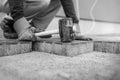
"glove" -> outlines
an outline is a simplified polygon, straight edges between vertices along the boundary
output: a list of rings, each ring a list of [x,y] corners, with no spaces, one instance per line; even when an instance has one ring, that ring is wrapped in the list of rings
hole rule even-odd
[[[78,23],[74,23],[73,26],[73,30],[75,33],[76,34],[80,34],[80,27]]]
[[[79,23],[74,23],[73,29],[75,33],[75,40],[79,40],[88,41],[92,41],[92,38],[86,37],[81,35],[80,32],[80,28]]]
[[[8,18],[4,18],[1,22],[0,24],[2,31],[3,29],[3,34],[5,38],[10,39],[17,39],[18,37],[18,36],[14,28],[13,27],[14,21],[12,19]]]

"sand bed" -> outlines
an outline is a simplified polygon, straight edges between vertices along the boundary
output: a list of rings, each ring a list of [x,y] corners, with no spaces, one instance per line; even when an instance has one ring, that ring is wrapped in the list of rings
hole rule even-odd
[[[120,60],[120,55],[116,54],[105,53],[95,52],[84,54],[74,57],[68,57],[55,55],[46,53],[37,52],[33,52],[31,53],[23,54],[11,56],[1,57],[0,60],[0,79],[5,80],[112,80],[117,76],[120,71],[119,72]]]

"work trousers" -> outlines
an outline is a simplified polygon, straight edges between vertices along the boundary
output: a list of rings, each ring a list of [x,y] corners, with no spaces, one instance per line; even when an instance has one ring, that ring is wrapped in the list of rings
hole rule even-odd
[[[23,7],[24,15],[28,20],[32,20],[33,25],[38,29],[43,30],[45,30],[54,17],[55,17],[61,6],[60,0],[24,0],[24,3],[21,5],[25,6]],[[10,8],[8,2],[7,4],[7,0],[4,0],[2,5],[0,5],[0,11],[7,13],[10,13]],[[17,0],[20,1],[22,0]]]

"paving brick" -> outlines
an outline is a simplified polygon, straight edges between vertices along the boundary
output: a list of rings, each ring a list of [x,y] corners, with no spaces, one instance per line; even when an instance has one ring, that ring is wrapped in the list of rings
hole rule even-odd
[[[94,41],[94,51],[104,52],[109,53],[115,53],[119,54],[120,52],[120,42],[116,42],[112,41],[114,42],[109,41],[111,42],[107,41]]]
[[[47,52],[48,53],[60,55],[67,56],[75,56],[83,53],[92,52],[93,50],[93,42],[91,41],[75,41],[67,43],[61,43],[59,39],[55,38],[57,39],[53,38],[55,39],[41,39],[33,43],[33,50],[43,52]]]
[[[98,35],[96,36],[91,36],[89,37],[93,38],[94,42],[94,51],[96,51],[108,53],[115,53],[119,54],[120,52],[120,39],[119,35]]]
[[[3,39],[5,40],[0,40],[0,56],[5,56],[18,54],[30,52],[32,49],[32,42],[23,41],[11,40],[7,40]]]

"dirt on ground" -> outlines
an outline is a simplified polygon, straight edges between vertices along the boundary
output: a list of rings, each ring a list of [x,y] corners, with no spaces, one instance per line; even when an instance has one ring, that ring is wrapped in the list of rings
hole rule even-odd
[[[38,52],[31,52],[33,53],[29,53],[17,55],[11,56],[1,57],[0,60],[0,79],[5,80],[120,80],[119,78],[120,74],[119,65],[120,67],[120,55],[118,54],[103,53],[97,52],[88,53],[79,55],[80,56],[72,57],[68,57],[55,55],[46,53]],[[5,78],[7,79],[4,79]],[[115,79],[116,78],[118,79]]]

